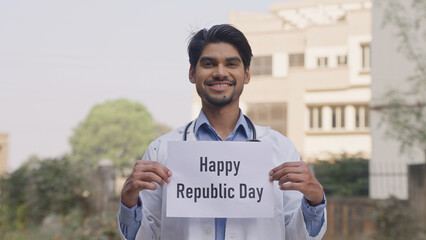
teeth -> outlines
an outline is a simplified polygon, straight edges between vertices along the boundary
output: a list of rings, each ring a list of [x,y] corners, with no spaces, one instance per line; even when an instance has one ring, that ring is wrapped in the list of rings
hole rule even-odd
[[[220,86],[221,87],[228,86],[228,84],[215,84],[215,86]]]

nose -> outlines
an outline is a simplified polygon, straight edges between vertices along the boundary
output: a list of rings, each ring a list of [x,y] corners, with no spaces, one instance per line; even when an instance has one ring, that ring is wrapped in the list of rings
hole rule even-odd
[[[228,76],[228,72],[226,68],[223,64],[218,64],[218,65],[215,70],[212,77],[221,79]]]

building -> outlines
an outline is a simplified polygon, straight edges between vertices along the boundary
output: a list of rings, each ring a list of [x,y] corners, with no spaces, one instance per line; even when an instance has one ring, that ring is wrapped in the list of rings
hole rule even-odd
[[[339,154],[343,153],[356,154],[360,153],[367,157],[371,155],[371,141],[369,125],[370,82],[371,0],[302,0],[299,1],[276,3],[271,6],[267,14],[235,12],[230,13],[229,22],[243,31],[251,44],[254,56],[251,65],[251,82],[247,85],[241,98],[241,108],[257,125],[267,125],[287,136],[293,141],[305,160],[326,159],[332,154]],[[198,97],[194,99],[194,115],[199,113],[200,104]]]
[[[387,126],[387,122],[382,122],[382,127],[377,127],[381,121],[382,117],[381,111],[371,111],[371,125],[375,127],[371,130],[372,140],[372,155],[370,163],[370,198],[382,199],[394,196],[403,199],[407,199],[409,195],[409,173],[409,165],[418,166],[425,163],[425,154],[419,149],[406,153],[400,152],[400,143],[394,139],[387,136],[385,133]],[[384,1],[379,4],[375,2],[372,9],[372,30],[373,40],[372,65],[374,70],[372,74],[373,81],[371,86],[373,106],[381,105],[386,107],[386,103],[382,102],[383,96],[387,90],[391,89],[408,90],[409,86],[407,79],[415,73],[415,61],[408,59],[399,48],[401,46],[399,37],[396,35],[401,29],[389,22],[385,27],[383,24],[386,18],[385,14],[392,1]],[[394,12],[403,12],[407,16],[416,16],[421,10],[418,12],[413,8],[412,1],[393,1],[400,5],[396,5],[399,10]],[[425,56],[426,36],[412,36],[412,46],[416,52],[421,53],[424,60]],[[421,28],[415,32],[420,35],[426,31],[426,25],[421,26]],[[422,202],[416,202],[416,209],[419,210]],[[410,23],[409,17],[406,23]],[[421,23],[426,24],[425,19]],[[410,29],[406,26],[406,30]]]
[[[8,135],[4,133],[0,133],[0,176],[5,173],[7,172],[7,159],[8,141]]]

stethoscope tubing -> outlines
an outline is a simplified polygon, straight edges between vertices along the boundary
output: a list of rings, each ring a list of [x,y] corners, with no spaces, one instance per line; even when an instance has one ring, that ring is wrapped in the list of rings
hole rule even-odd
[[[246,140],[249,142],[259,142],[261,141],[257,139],[256,129],[252,121],[245,115],[244,116],[244,117],[252,130],[252,139]],[[194,121],[190,121],[185,127],[183,137],[183,141],[186,141],[187,139],[188,130],[190,126],[193,122]]]

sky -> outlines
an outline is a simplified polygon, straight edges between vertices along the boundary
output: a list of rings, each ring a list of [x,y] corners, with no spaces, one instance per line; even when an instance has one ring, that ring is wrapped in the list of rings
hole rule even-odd
[[[8,171],[15,170],[32,155],[44,158],[51,157],[58,157],[71,150],[68,141],[78,123],[83,121],[93,106],[109,100],[124,98],[142,103],[152,115],[156,121],[174,128],[182,125],[191,120],[191,110],[193,87],[188,78],[187,40],[191,33],[205,27],[228,22],[228,13],[232,11],[267,13],[271,3],[284,1],[264,0],[260,1],[240,0],[194,1],[159,1],[137,0],[116,1],[108,0],[1,0],[0,5],[0,132],[8,133]]]

